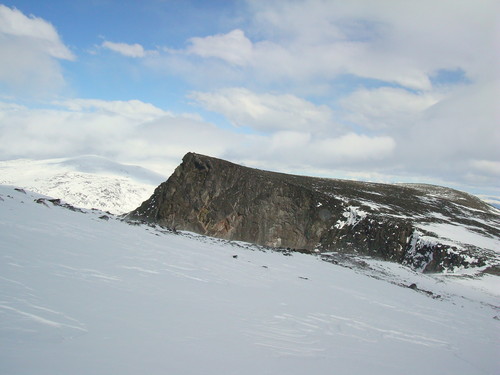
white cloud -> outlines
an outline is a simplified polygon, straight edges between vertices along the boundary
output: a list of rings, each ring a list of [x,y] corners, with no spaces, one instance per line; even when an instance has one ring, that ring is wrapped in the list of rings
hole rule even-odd
[[[313,0],[269,2],[269,1],[248,1],[254,24],[253,31],[262,40],[268,39],[288,52],[281,54],[281,64],[270,65],[262,64],[261,69],[279,70],[282,66],[295,67],[294,72],[299,75],[305,70],[310,78],[330,76],[343,71],[360,76],[394,82],[413,89],[431,89],[429,75],[440,69],[463,69],[469,77],[483,77],[495,70],[495,51],[499,41],[495,31],[500,4],[494,0],[486,0],[481,2],[444,0],[437,3],[430,0],[414,2],[398,2],[384,0],[373,3],[365,1]]]
[[[291,152],[295,152],[298,150],[304,151],[304,149],[308,148],[312,140],[311,133],[306,132],[292,131],[280,131],[275,133],[270,137],[269,142],[269,151],[272,153]]]
[[[467,79],[487,81],[499,76],[497,46],[500,40],[495,31],[497,23],[496,15],[500,10],[499,3],[494,0],[485,0],[479,3],[466,0],[444,0],[437,3],[431,0],[424,0],[411,3],[386,0],[378,1],[376,5],[363,0],[352,1],[334,0],[300,0],[275,2],[256,0],[247,2],[247,29],[236,28],[228,33],[189,38],[185,49],[164,49],[149,66],[163,66],[163,70],[169,74],[180,74],[199,85],[212,86],[250,86],[273,90],[277,84],[295,93],[320,86],[323,93],[335,88],[335,79],[346,74],[397,85],[410,90],[433,91],[432,77],[441,70],[462,70]]]
[[[423,136],[415,133],[413,137],[384,135],[366,135],[347,132],[338,135],[326,132],[320,133],[311,128],[305,127],[301,129],[273,128],[272,134],[238,134],[228,129],[221,129],[209,123],[184,115],[177,115],[140,101],[109,101],[82,99],[76,99],[58,103],[59,107],[48,109],[31,109],[14,104],[0,103],[0,159],[9,159],[21,157],[40,158],[66,157],[87,154],[96,154],[123,162],[137,163],[154,169],[165,174],[170,174],[185,152],[192,151],[229,159],[236,162],[245,162],[251,166],[293,173],[302,173],[310,175],[339,176],[339,170],[363,176],[368,173],[383,181],[383,176],[392,181],[399,174],[411,169],[411,174],[453,181],[450,176],[462,174],[461,181],[491,183],[498,177],[498,161],[492,151],[485,151],[482,159],[473,159],[470,155],[480,155],[476,150],[467,150],[463,143],[457,143],[453,137],[437,128],[435,134],[428,130]],[[484,141],[494,145],[498,135],[491,132],[482,135]],[[407,136],[423,125],[417,124],[406,133]],[[484,143],[476,147],[488,149],[489,145]]]
[[[390,156],[393,152],[395,147],[395,143],[393,139],[387,136],[377,137],[371,137],[352,133],[348,133],[338,137],[317,137],[310,133],[284,131],[273,134],[270,138],[268,142],[267,150],[264,154],[267,159],[275,159],[283,162],[286,160],[292,164],[306,166],[313,169],[324,167],[345,167],[347,164],[352,166],[367,161],[371,161],[384,159]]]
[[[25,39],[30,39],[36,41],[40,48],[54,58],[70,60],[74,60],[74,56],[62,42],[55,28],[48,22],[40,18],[32,16],[28,17],[18,10],[14,8],[10,8],[0,4],[0,34],[7,36]]]
[[[191,94],[191,98],[210,111],[221,113],[232,122],[235,126],[252,128],[261,131],[292,130],[322,130],[334,126],[332,109],[324,105],[316,105],[308,101],[289,94],[283,95],[267,94],[257,94],[245,88],[228,88],[212,92],[195,92]]]
[[[64,86],[65,82],[57,59],[74,60],[75,56],[71,52],[63,43],[54,27],[48,22],[40,18],[25,15],[17,9],[0,5],[0,81],[16,93],[42,95],[55,91]]]
[[[107,41],[102,42],[102,47],[118,53],[128,57],[139,58],[146,56],[146,52],[141,44],[134,43],[136,44],[118,43]]]
[[[353,133],[349,133],[338,138],[331,138],[320,140],[313,146],[321,155],[321,157],[328,156],[336,161],[335,165],[340,162],[358,161],[362,161],[378,159],[383,159],[391,155],[395,147],[395,142],[391,137],[385,136],[370,137],[366,135],[361,135]]]
[[[472,169],[473,168],[477,170],[477,171],[481,173],[485,173],[492,176],[499,177],[500,177],[500,161],[482,160],[475,160],[471,162]]]
[[[386,87],[374,89],[361,89],[340,100],[341,106],[349,112],[344,118],[353,123],[372,129],[382,129],[404,127],[411,125],[423,112],[441,100],[444,94],[424,92],[426,93],[413,93],[403,89]]]
[[[211,83],[214,75],[223,81],[228,74],[244,82],[270,86],[277,83],[291,87],[329,83],[340,75],[346,74],[393,83],[412,90],[432,90],[431,77],[440,70],[462,70],[468,78],[475,80],[489,80],[493,76],[498,77],[498,57],[497,46],[500,41],[495,32],[500,3],[493,0],[485,0],[480,2],[444,0],[437,3],[431,0],[424,0],[411,3],[386,0],[378,1],[376,5],[366,1],[320,0],[277,1],[247,1],[249,27],[244,31],[238,28],[224,34],[190,38],[185,50],[164,49],[169,54],[177,54],[177,67],[183,64],[178,61],[183,59],[192,67],[184,70],[183,74],[197,76],[196,70],[203,70],[204,74],[199,76],[201,82],[204,75]],[[209,59],[217,59],[226,66],[214,64],[207,68],[206,61],[192,60],[193,56]],[[163,63],[168,64],[173,61],[165,59]]]
[[[394,155],[395,145],[394,139],[386,136],[380,137],[372,137],[350,133],[335,137],[318,137],[313,133],[305,131],[279,131],[267,136],[259,135],[248,135],[234,144],[227,147],[223,155],[231,160],[255,167],[264,169],[290,173],[331,177],[338,177],[339,170],[350,171],[366,171],[367,165],[371,174],[377,174],[376,162],[391,160]]]
[[[176,115],[158,108],[148,103],[137,101],[110,101],[78,99],[58,103],[59,106],[48,109],[32,109],[13,104],[0,103],[0,159],[28,158],[39,159],[74,156],[86,154],[94,154],[125,162],[131,162],[155,168],[162,173],[171,172],[164,169],[166,165],[174,168],[184,153],[191,151],[215,155],[222,153],[227,145],[236,143],[236,136],[219,129],[213,125],[196,119],[192,116]]]
[[[139,100],[119,101],[109,101],[93,99],[71,99],[64,101],[54,102],[54,104],[63,106],[74,112],[89,112],[98,111],[104,113],[114,114],[129,118],[141,119],[143,121],[149,121],[162,116],[173,116],[170,112],[165,111],[149,103],[145,103]]]
[[[428,108],[411,129],[405,142],[409,157],[413,157],[417,160],[434,159],[433,163],[464,164],[470,159],[481,160],[498,160],[498,145],[500,141],[500,128],[497,123],[500,118],[500,112],[497,101],[500,89],[496,82],[483,83],[485,84],[467,85],[457,87],[436,104]],[[426,154],[421,152],[425,145]]]
[[[269,135],[237,134],[229,130],[224,130],[206,122],[182,115],[176,115],[140,101],[111,101],[75,99],[59,103],[59,107],[47,109],[31,109],[14,104],[0,103],[0,142],[3,146],[0,151],[0,159],[27,157],[36,159],[75,156],[85,154],[95,154],[121,161],[137,163],[154,168],[161,173],[169,173],[165,166],[174,167],[186,152],[193,151],[219,157],[235,157],[234,162],[253,159],[256,167],[260,163],[284,171],[294,165],[308,169],[311,173],[325,166],[353,165],[371,159],[384,159],[392,153],[393,143],[388,137],[369,137],[352,133],[337,137],[321,137],[308,130],[277,131]]]
[[[344,118],[373,132],[389,134],[395,141],[394,159],[385,165],[394,171],[398,169],[404,174],[425,175],[456,183],[466,183],[470,185],[497,186],[495,172],[499,162],[498,144],[500,144],[500,129],[499,125],[500,111],[497,102],[500,95],[500,86],[494,80],[490,82],[479,82],[472,84],[462,84],[446,87],[442,90],[412,93],[402,89],[384,88],[370,90],[362,89],[355,92],[341,101],[346,111]]]
[[[197,55],[203,57],[211,57],[221,59],[235,65],[245,65],[249,64],[252,57],[252,42],[247,38],[242,30],[237,29],[225,34],[219,34],[212,36],[208,36],[203,38],[199,37],[194,37],[189,40],[190,44],[187,49],[188,53]]]

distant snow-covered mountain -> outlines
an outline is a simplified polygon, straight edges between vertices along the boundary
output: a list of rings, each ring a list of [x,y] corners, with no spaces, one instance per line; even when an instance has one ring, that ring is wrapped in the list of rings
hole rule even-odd
[[[134,209],[151,195],[157,185],[166,179],[166,177],[138,166],[120,164],[98,156],[80,156],[82,157],[44,160],[35,160],[23,159],[0,162],[0,184],[12,185],[24,188],[34,192],[62,199],[69,203],[79,207],[99,209],[117,214],[125,213]]]
[[[394,375],[441,374],[468,375],[497,373],[500,330],[500,278],[480,268],[449,274],[420,274],[400,265],[358,256],[333,253],[312,255],[272,250],[240,242],[230,242],[184,232],[176,233],[157,226],[125,222],[112,215],[92,210],[78,210],[28,191],[0,185],[0,374],[86,374],[237,374],[342,375],[353,374]]]

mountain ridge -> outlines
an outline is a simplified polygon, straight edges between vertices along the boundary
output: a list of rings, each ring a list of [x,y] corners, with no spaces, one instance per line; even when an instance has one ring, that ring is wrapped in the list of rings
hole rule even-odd
[[[127,216],[131,219],[144,220],[175,228],[232,240],[242,240],[268,246],[290,248],[312,252],[337,251],[347,253],[359,253],[397,262],[425,272],[452,270],[457,267],[479,266],[498,263],[500,211],[471,195],[454,189],[424,184],[383,184],[292,175],[246,167],[220,159],[188,152],[169,179],[158,186],[152,196]],[[461,228],[460,240],[436,235],[436,231],[451,233],[457,227]],[[484,239],[479,247],[475,244],[479,237]]]

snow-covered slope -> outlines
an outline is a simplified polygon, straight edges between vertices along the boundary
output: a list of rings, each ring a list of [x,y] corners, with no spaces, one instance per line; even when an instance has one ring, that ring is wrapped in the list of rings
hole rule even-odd
[[[121,164],[96,156],[82,156],[73,158],[42,160],[35,160],[23,159],[0,162],[0,184],[15,185],[39,193],[62,199],[76,206],[88,208],[96,208],[118,214],[129,212],[134,209],[151,195],[157,185],[167,178],[141,167]]]
[[[500,342],[499,277],[481,273],[473,277],[418,274],[396,264],[330,254],[317,256],[276,252],[241,243],[233,243],[185,233],[175,234],[157,227],[132,225],[97,211],[72,211],[34,194],[3,186],[0,192],[0,374],[20,374],[243,374],[496,374],[499,368],[498,349]]]

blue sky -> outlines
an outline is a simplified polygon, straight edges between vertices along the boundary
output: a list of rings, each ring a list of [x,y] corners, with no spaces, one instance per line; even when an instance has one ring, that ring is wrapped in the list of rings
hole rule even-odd
[[[0,1],[0,143],[0,159],[29,158],[37,159],[95,154],[121,162],[139,164],[168,175],[187,151],[209,154],[251,166],[285,172],[388,182],[425,182],[451,186],[477,193],[500,196],[499,119],[499,6],[497,1],[448,0],[398,1],[338,0],[226,1],[110,0],[36,1]]]

